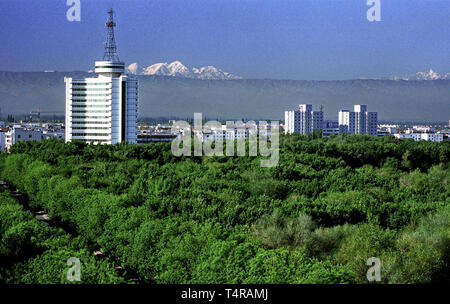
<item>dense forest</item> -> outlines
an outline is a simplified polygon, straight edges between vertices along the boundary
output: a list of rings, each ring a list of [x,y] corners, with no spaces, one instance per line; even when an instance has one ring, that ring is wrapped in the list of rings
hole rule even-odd
[[[280,136],[280,159],[277,167],[260,168],[260,157],[174,157],[168,143],[141,145],[88,145],[78,142],[66,143],[54,140],[35,142],[19,142],[12,147],[9,154],[0,153],[0,178],[9,186],[0,188],[0,283],[72,283],[66,279],[68,258],[77,257],[81,262],[81,283],[367,283],[367,258],[378,257],[381,262],[381,283],[450,283],[450,190],[449,186],[450,142],[435,143],[351,135],[342,135],[327,139],[296,135]],[[33,212],[46,211],[52,220],[38,221]]]

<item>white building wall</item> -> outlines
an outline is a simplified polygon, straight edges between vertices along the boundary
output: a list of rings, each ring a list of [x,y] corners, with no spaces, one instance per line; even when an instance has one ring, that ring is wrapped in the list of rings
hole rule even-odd
[[[339,128],[341,133],[346,133],[355,134],[356,132],[355,124],[356,124],[355,112],[352,112],[348,110],[340,110],[339,113],[339,119],[338,124],[339,122]]]
[[[367,125],[366,120],[367,106],[365,105],[354,105],[355,121],[355,134],[365,134],[367,133],[366,128]]]
[[[72,121],[71,112],[72,96],[71,92],[72,84],[72,78],[65,77],[64,79],[65,85],[66,83],[65,90],[65,94],[66,98],[65,103],[65,141],[67,142],[72,140]]]
[[[394,134],[395,137],[399,139],[413,139],[414,141],[418,141],[423,140],[435,142],[441,142],[443,139],[443,134],[435,133],[411,133],[407,134],[401,133],[403,134]]]
[[[65,138],[66,142],[74,140],[81,140],[86,142],[99,143],[111,143],[111,123],[112,101],[112,79],[109,77],[93,77],[77,79],[66,78],[66,125]]]
[[[422,133],[421,135],[421,139],[424,140],[435,142],[441,142],[443,139],[443,134],[437,133]]]
[[[299,118],[300,116],[299,125],[300,127],[298,131],[301,134],[306,135],[312,131],[312,105],[306,104],[300,104],[299,107]]]
[[[138,93],[138,82],[136,78],[120,74],[123,69],[115,67],[123,65],[123,63],[104,62],[96,62],[96,72],[102,73],[97,77],[93,77],[77,79],[65,78],[66,86],[66,123],[65,138],[66,142],[74,140],[81,140],[89,143],[100,144],[115,144],[123,141],[127,141],[131,143],[137,143],[137,115]],[[112,68],[104,68],[109,65]],[[123,82],[125,91],[123,92]],[[121,102],[124,97],[124,103]]]
[[[8,150],[12,147],[11,146],[20,141],[39,141],[43,139],[43,134],[41,130],[28,130],[21,127],[13,127],[13,128],[8,131],[9,132],[4,133],[5,139],[5,149]]]
[[[285,111],[285,134],[290,134],[294,133],[294,112],[296,111]]]

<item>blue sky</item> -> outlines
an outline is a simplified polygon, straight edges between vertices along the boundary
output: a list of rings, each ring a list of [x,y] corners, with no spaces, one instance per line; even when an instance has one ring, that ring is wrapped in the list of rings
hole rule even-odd
[[[128,64],[137,61],[141,67],[158,62],[168,62],[179,60],[188,66],[213,65],[221,69],[246,78],[301,79],[316,80],[349,79],[364,77],[386,77],[392,75],[405,75],[432,68],[441,73],[450,72],[450,0],[381,0],[381,22],[369,22],[366,18],[366,0],[117,0],[81,0],[81,22],[68,22],[66,18],[66,0],[0,0],[0,70],[19,71],[40,71],[49,69],[61,71],[84,70],[92,69],[94,61],[102,58],[105,29],[106,11],[111,5],[116,11],[116,39],[120,59]]]

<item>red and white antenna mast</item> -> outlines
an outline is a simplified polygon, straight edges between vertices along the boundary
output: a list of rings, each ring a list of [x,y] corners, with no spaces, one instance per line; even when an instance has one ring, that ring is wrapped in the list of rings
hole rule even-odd
[[[117,48],[115,40],[114,31],[114,27],[117,25],[114,21],[114,16],[113,18],[114,12],[112,8],[108,11],[109,16],[107,21],[105,25],[107,29],[107,39],[105,43],[105,54],[104,52],[103,60],[107,61],[120,62],[119,58],[117,54]]]

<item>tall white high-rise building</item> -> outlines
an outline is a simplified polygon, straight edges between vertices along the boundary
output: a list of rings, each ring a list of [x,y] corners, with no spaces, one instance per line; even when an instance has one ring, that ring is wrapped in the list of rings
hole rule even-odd
[[[347,110],[340,110],[338,116],[339,132],[342,133],[355,133],[355,112],[354,112]]]
[[[365,105],[354,105],[355,121],[355,134],[366,134],[367,120],[366,121],[367,110],[367,106]]]
[[[338,115],[339,125],[339,129],[340,133],[359,134],[365,134],[373,136],[377,136],[377,112],[367,112],[367,105],[354,105],[354,111],[344,110],[340,110]]]
[[[118,59],[114,35],[114,27],[113,12],[111,8],[106,24],[107,30],[107,38],[103,60],[95,62],[95,72],[99,77],[77,78],[65,78],[66,88],[66,114],[65,141],[79,140],[96,144],[114,144],[122,142],[137,143],[137,115],[138,93],[138,82],[137,77],[125,74],[125,64]]]
[[[291,134],[295,132],[303,135],[307,135],[315,130],[321,130],[323,126],[323,114],[322,110],[318,111],[312,111],[312,105],[308,104],[299,104],[299,110],[295,111],[285,111],[285,134]]]

